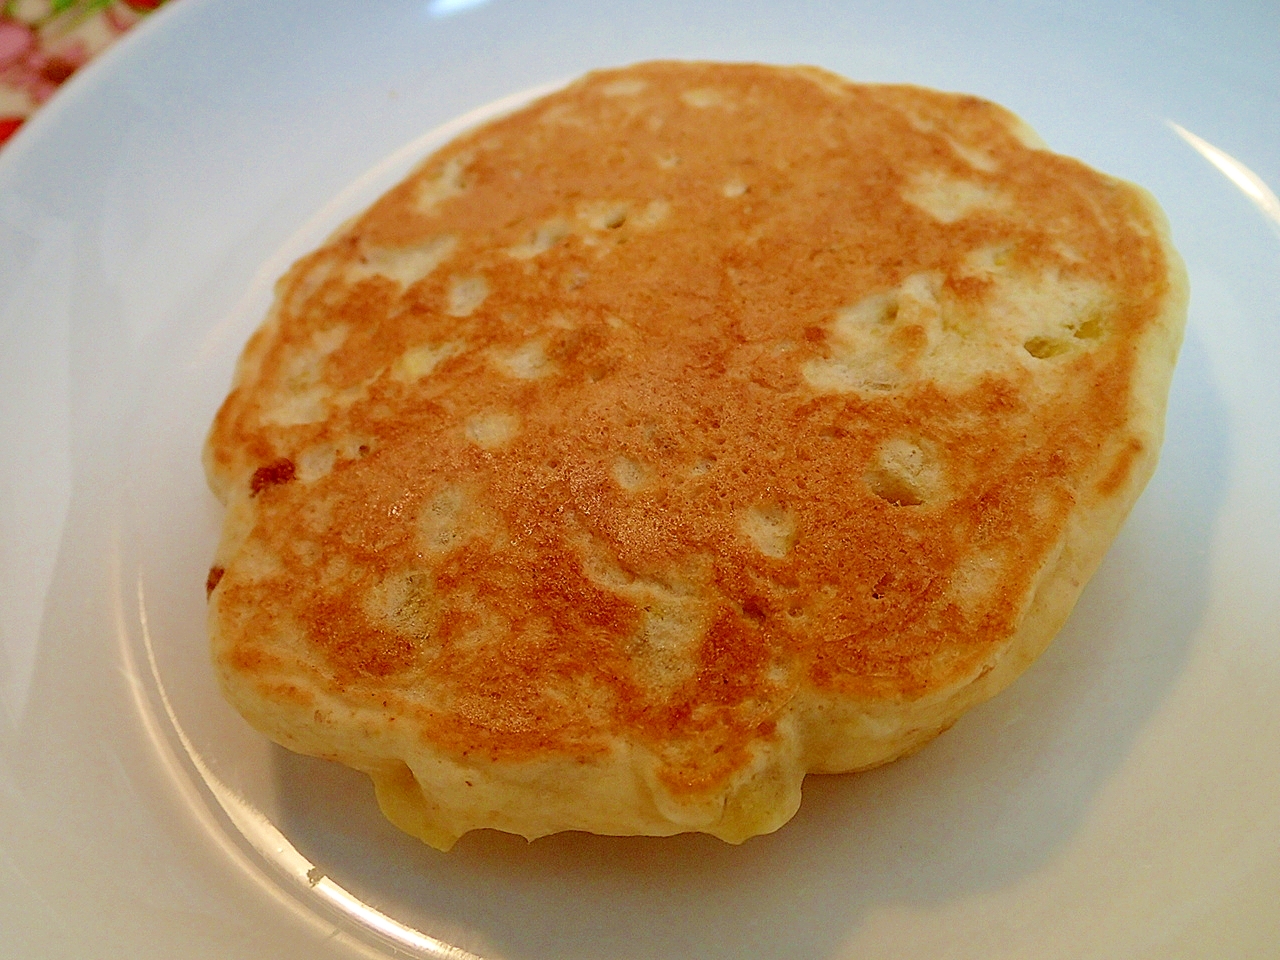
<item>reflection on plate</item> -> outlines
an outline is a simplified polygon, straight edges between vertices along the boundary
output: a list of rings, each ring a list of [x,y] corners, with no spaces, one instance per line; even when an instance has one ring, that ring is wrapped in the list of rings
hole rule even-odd
[[[509,958],[1259,956],[1280,940],[1280,660],[1280,385],[1280,231],[1280,142],[1269,117],[1280,68],[1268,46],[1278,16],[1258,9],[1169,15],[1139,42],[1126,25],[1137,12],[1100,4],[1035,15],[996,5],[979,19],[939,2],[835,12],[815,5],[650,4],[617,11],[586,3],[416,2],[298,8],[189,0],[170,6],[72,84],[0,157],[0,525],[0,955],[22,956],[238,957],[489,956]],[[482,831],[441,856],[385,824],[363,776],[268,746],[220,701],[204,652],[203,581],[221,510],[204,488],[198,449],[241,345],[265,309],[273,276],[397,177],[475,109],[595,67],[656,56],[812,61],[858,79],[904,80],[983,94],[1018,110],[1054,147],[1151,188],[1169,214],[1193,281],[1192,318],[1172,394],[1163,464],[1062,635],[1025,677],[917,756],[862,776],[809,778],[801,814],[780,832],[733,848],[701,835],[659,840],[561,835],[533,843]]]

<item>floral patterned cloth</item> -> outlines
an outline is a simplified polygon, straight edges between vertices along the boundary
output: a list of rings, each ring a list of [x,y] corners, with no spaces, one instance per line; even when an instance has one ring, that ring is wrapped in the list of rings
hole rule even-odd
[[[107,47],[166,0],[4,0],[0,5],[0,147],[13,136],[25,121],[78,69]]]

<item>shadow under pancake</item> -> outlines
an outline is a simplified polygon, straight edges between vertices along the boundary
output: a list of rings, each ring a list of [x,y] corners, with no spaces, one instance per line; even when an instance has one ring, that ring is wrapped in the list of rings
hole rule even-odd
[[[277,749],[274,766],[285,834],[336,882],[401,922],[480,954],[513,958],[793,958],[841,957],[868,913],[895,905],[926,908],[1002,888],[1042,869],[1071,841],[1101,787],[1121,767],[1145,724],[1181,673],[1208,599],[1208,543],[1226,487],[1227,414],[1211,378],[1207,352],[1192,326],[1175,376],[1161,466],[1061,634],[1042,658],[1007,691],[966,714],[954,729],[913,757],[860,775],[809,777],[800,814],[777,833],[733,847],[699,834],[660,839],[561,834],[531,843],[489,830],[470,833],[446,856],[403,836],[382,819],[363,775]]]

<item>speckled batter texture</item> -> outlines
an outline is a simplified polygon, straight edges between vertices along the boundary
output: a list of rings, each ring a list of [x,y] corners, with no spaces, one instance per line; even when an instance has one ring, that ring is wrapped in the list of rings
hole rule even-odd
[[[859,86],[819,70],[736,64],[654,63],[599,73],[452,142],[280,280],[275,308],[249,344],[205,450],[210,483],[230,509],[209,585],[214,659],[227,695],[251,722],[282,744],[368,771],[388,817],[442,849],[470,828],[495,827],[532,837],[567,829],[659,835],[697,829],[734,841],[779,827],[797,808],[804,774],[866,768],[916,749],[1017,676],[1055,634],[1153,468],[1187,300],[1185,278],[1157,206],[1143,191],[1047,151],[1012,114],[983,100],[903,86]]]

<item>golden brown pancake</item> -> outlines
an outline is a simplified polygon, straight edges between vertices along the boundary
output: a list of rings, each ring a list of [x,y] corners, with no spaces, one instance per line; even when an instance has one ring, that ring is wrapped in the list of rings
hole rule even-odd
[[[915,750],[1023,671],[1055,634],[1154,467],[1188,292],[1157,205],[1144,191],[1047,151],[1015,116],[984,100],[909,87],[856,85],[819,69],[663,61],[596,73],[448,145],[279,281],[274,309],[247,346],[206,448],[207,476],[229,513],[208,586],[214,662],[227,696],[252,724],[282,745],[367,771],[390,820],[442,850],[470,829],[492,827],[533,837],[564,830],[657,835],[700,830],[734,842],[777,828],[796,812],[805,773],[863,770]]]

